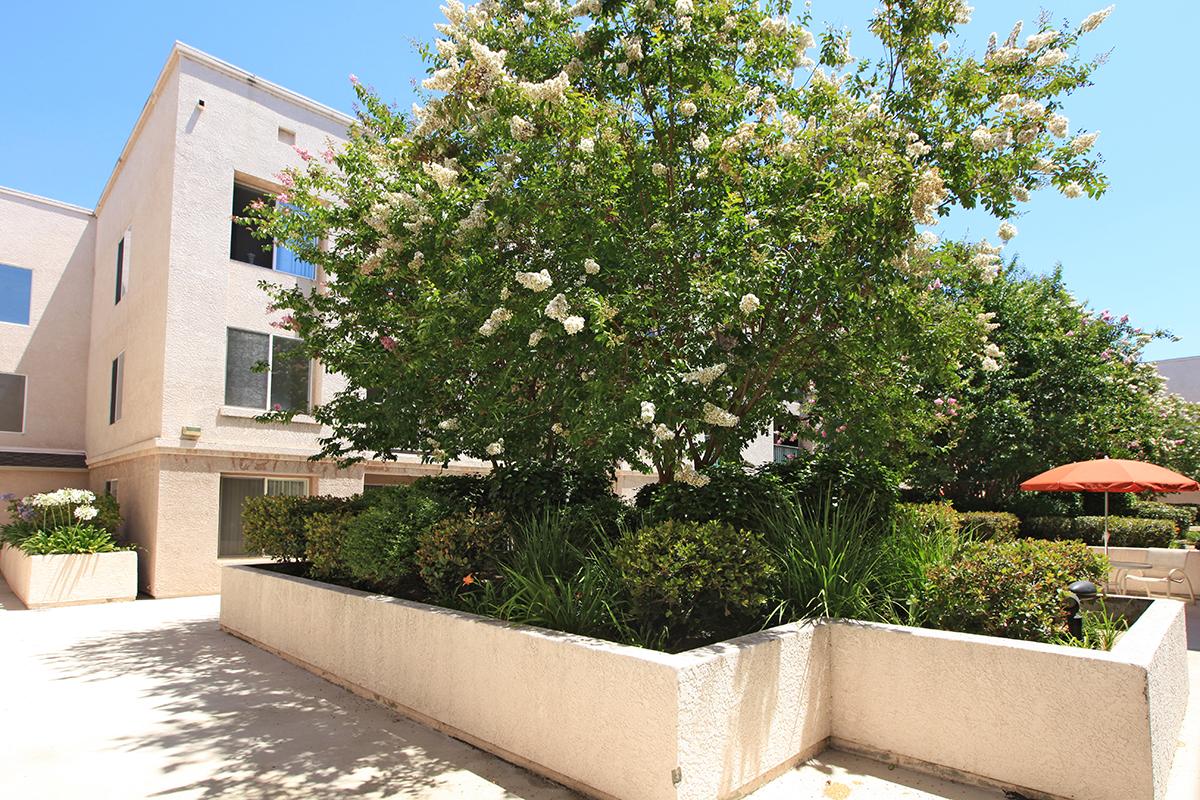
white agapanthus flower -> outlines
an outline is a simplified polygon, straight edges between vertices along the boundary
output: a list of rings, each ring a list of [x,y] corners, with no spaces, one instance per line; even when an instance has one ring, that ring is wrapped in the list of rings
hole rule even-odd
[[[504,453],[504,438],[500,438],[486,446],[485,451],[488,456],[495,457]]]
[[[564,294],[559,293],[548,303],[543,312],[545,316],[556,321],[562,322],[568,317],[569,309],[569,305]]]
[[[1004,241],[1007,242],[1016,236],[1018,232],[1017,228],[1008,221],[1005,221],[1000,224],[997,235]]]
[[[739,423],[740,419],[738,416],[711,403],[706,401],[703,407],[703,421],[710,425],[718,427],[734,427]]]
[[[643,423],[648,424],[653,423],[655,418],[656,407],[654,403],[649,401],[642,401],[640,405],[640,418]]]
[[[594,258],[589,258],[585,260],[583,265],[585,273],[589,275],[596,275],[600,270],[600,265]]]
[[[442,420],[436,425],[440,430],[451,431],[455,431],[460,428],[458,419],[453,417]]]
[[[748,293],[743,295],[739,302],[739,308],[744,315],[749,315],[755,312],[762,305],[759,299],[754,293]]]
[[[1109,5],[1109,6],[1086,17],[1081,24],[1081,32],[1087,33],[1093,31],[1107,19],[1115,9],[1115,5]]]
[[[577,334],[583,330],[585,326],[585,321],[583,317],[577,316],[569,316],[561,322],[567,334],[572,335]]]
[[[552,278],[545,268],[539,272],[516,272],[515,279],[518,284],[530,291],[537,293],[544,292],[552,286],[553,282]]]
[[[94,506],[86,505],[79,505],[74,509],[73,514],[75,518],[81,521],[89,521],[95,518],[99,512]]]

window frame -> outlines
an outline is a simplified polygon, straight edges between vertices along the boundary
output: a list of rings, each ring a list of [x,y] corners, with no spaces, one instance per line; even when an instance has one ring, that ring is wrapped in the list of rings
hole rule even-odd
[[[317,278],[317,266],[300,260],[296,258],[297,263],[305,264],[311,268],[312,275],[280,269],[279,264],[279,253],[281,249],[290,252],[294,252],[274,239],[271,241],[270,256],[270,264],[256,264],[237,258],[233,255],[233,246],[234,228],[242,227],[234,218],[231,222],[230,237],[230,260],[253,267],[264,269],[304,280],[315,282]],[[240,179],[236,174],[233,181],[233,189],[235,197],[238,189],[253,192],[279,206],[280,202],[275,195],[275,191],[250,180]],[[235,207],[233,214],[235,218],[239,214]]]
[[[123,418],[123,386],[125,370],[124,361],[125,351],[121,351],[112,361],[110,380],[109,415],[109,426],[114,425]]]
[[[28,274],[29,278],[29,288],[27,297],[25,299],[25,310],[24,321],[22,322],[0,318],[0,324],[12,325],[22,327],[30,327],[32,323],[33,313],[33,293],[34,271],[32,268],[22,267],[15,264],[4,263],[0,262],[0,267],[5,267],[14,270],[18,270]]]
[[[131,240],[132,226],[129,226],[124,232],[117,244],[117,256],[115,270],[114,305],[118,305],[129,292],[129,279],[131,260]]]
[[[110,496],[119,502],[119,489],[120,479],[109,479],[104,481],[104,496]]]
[[[22,390],[20,412],[21,429],[16,431],[4,430],[0,430],[0,435],[6,434],[13,435],[23,435],[27,432],[28,418],[27,412],[28,408],[29,380],[28,373],[16,373],[0,372],[0,376],[5,376],[18,377],[22,379]]]
[[[314,489],[312,476],[286,475],[277,475],[257,473],[231,473],[219,472],[218,477],[219,487],[218,502],[217,559],[252,559],[264,557],[264,555],[245,552],[244,529],[242,535],[243,553],[222,553],[222,532],[221,528],[224,509],[225,494],[223,487],[225,479],[250,480],[260,480],[262,493],[254,496],[268,496],[267,492],[271,481],[303,484],[303,493],[295,496],[312,497]],[[290,495],[270,495],[274,496],[292,496]]]
[[[277,338],[301,343],[304,341],[297,337],[290,337],[232,326],[227,326],[225,363],[226,375],[223,398],[223,405],[230,407],[267,412],[275,411],[271,401],[274,376],[275,358],[274,342]],[[229,402],[228,384],[229,336],[229,331],[237,331],[241,333],[267,337],[267,363],[264,407],[239,405]],[[305,395],[306,401],[304,409],[290,410],[298,414],[310,414],[312,410],[314,390],[314,361],[310,358],[305,360],[307,367],[307,377]],[[290,409],[278,409],[285,412]]]

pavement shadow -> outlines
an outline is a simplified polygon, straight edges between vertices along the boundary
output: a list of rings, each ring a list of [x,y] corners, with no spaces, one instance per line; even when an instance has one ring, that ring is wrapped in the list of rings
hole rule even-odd
[[[190,798],[236,797],[249,799],[431,796],[476,797],[560,799],[577,797],[563,788],[358,697],[268,653],[220,631],[213,619],[175,623],[150,630],[106,632],[41,657],[55,680],[94,683],[100,693],[106,680],[136,678],[144,684],[147,725],[118,726],[120,731],[138,730],[103,743],[108,750],[154,754],[162,777],[143,797],[186,796]]]

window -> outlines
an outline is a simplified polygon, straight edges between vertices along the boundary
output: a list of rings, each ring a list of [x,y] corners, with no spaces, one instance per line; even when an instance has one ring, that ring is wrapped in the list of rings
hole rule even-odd
[[[110,405],[109,424],[113,424],[121,419],[122,415],[123,394],[124,354],[120,353],[112,362],[110,388]]]
[[[24,414],[26,398],[26,376],[14,374],[0,373],[0,432],[17,433],[24,433]]]
[[[315,267],[299,259],[295,253],[283,246],[255,238],[250,227],[239,222],[237,218],[246,216],[255,202],[272,203],[276,201],[271,193],[235,182],[233,193],[233,213],[235,218],[232,224],[230,257],[234,260],[310,279],[315,279]]]
[[[115,297],[114,304],[119,304],[122,298],[127,295],[130,269],[130,259],[131,229],[127,229],[117,245],[115,272]]]
[[[247,498],[262,496],[306,496],[309,492],[309,482],[305,479],[227,476],[220,477],[218,557],[242,557],[247,555],[242,526],[242,507]]]
[[[3,264],[0,264],[0,321],[22,325],[28,325],[30,320],[32,277],[32,270]]]
[[[301,352],[302,344],[301,340],[232,329],[227,330],[227,347],[225,405],[263,409],[307,412],[309,408],[311,365]],[[255,367],[260,364],[268,365],[265,371],[256,371]]]
[[[106,480],[104,484],[104,495],[113,497],[115,499],[119,500],[118,494],[119,484],[119,479],[112,479],[110,480]]]

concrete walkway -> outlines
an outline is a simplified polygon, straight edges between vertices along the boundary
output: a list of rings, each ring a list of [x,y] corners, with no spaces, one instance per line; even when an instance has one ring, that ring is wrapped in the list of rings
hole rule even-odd
[[[218,598],[205,597],[24,612],[1,582],[0,617],[0,797],[135,800],[139,798],[389,798],[553,800],[577,797],[571,792],[460,742],[402,718],[217,629]],[[753,794],[754,800],[888,798],[912,800],[1002,800],[1003,794],[959,785],[830,750]],[[1192,652],[1193,703],[1187,724],[1190,742],[1200,743],[1200,652]],[[1170,800],[1200,800],[1200,773],[1176,770]],[[1193,647],[1200,649],[1200,614],[1195,614]],[[1194,770],[1200,745],[1189,752]]]

